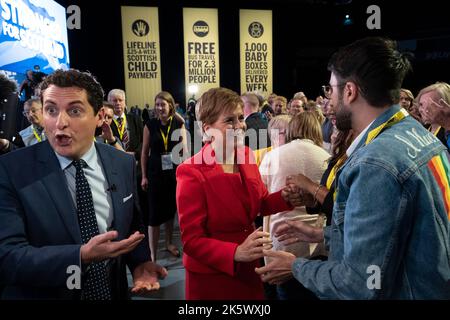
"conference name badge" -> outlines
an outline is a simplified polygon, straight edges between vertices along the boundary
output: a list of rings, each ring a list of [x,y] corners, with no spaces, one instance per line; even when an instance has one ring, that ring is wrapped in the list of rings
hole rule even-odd
[[[168,170],[172,170],[173,168],[172,156],[171,153],[163,153],[161,156],[162,169],[163,171]]]

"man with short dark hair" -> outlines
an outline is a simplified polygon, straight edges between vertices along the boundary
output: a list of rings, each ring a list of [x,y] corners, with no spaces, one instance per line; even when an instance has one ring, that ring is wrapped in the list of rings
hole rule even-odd
[[[264,281],[279,283],[293,276],[321,299],[450,299],[450,211],[449,162],[444,146],[397,104],[402,81],[410,66],[405,56],[396,50],[395,42],[381,38],[367,38],[355,42],[341,49],[333,55],[329,64],[331,73],[330,82],[326,89],[327,97],[336,108],[336,127],[341,130],[353,129],[357,136],[347,151],[348,159],[337,173],[337,185],[331,226],[325,229],[325,240],[330,249],[328,261],[297,259],[289,253],[266,251],[266,255],[273,259],[269,265],[257,270]],[[323,241],[323,235],[321,231],[297,222],[289,222],[274,232],[279,238],[284,233],[284,241]],[[294,177],[288,183],[296,182]]]
[[[67,299],[106,300],[127,298],[128,290],[125,265],[131,269],[134,282],[133,292],[146,291],[159,288],[158,277],[167,275],[166,269],[151,262],[147,241],[143,241],[144,235],[139,232],[142,227],[141,216],[135,215],[133,209],[136,205],[135,160],[131,156],[102,143],[94,143],[95,127],[104,120],[102,113],[103,91],[99,83],[89,74],[73,70],[66,71],[58,70],[42,82],[43,119],[47,141],[11,153],[0,158],[0,262],[0,284],[5,286],[2,298],[7,299]]]

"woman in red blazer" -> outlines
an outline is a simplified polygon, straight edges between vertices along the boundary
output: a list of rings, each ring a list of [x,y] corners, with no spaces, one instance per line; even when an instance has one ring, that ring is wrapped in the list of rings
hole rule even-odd
[[[197,117],[202,123],[202,129],[208,141],[201,151],[178,167],[177,172],[177,190],[176,195],[182,240],[184,247],[183,263],[186,269],[186,299],[265,299],[262,283],[255,271],[259,258],[263,257],[263,249],[271,244],[267,233],[255,229],[253,222],[258,213],[265,215],[293,209],[282,199],[287,197],[287,193],[278,192],[270,195],[262,181],[251,150],[243,146],[243,141],[245,125],[243,113],[243,102],[235,92],[222,88],[214,88],[202,95]]]

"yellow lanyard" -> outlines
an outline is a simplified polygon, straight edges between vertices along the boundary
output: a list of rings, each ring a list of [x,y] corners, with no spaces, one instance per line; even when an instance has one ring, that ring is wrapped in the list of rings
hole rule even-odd
[[[42,140],[42,135],[38,135],[38,134],[34,127],[33,128],[33,133],[38,142],[41,142]]]
[[[409,115],[409,113],[403,108],[402,108],[389,119],[388,120],[369,132],[367,138],[365,142],[365,145],[369,144],[372,141],[381,133],[383,129],[387,128],[394,125],[398,123]],[[333,175],[333,180],[330,180],[330,176],[333,174],[330,171],[330,175],[327,181],[327,187],[329,190],[328,185],[329,180],[332,184],[332,182],[335,178]],[[336,199],[337,191],[337,184],[333,196],[334,200]],[[338,162],[333,169],[338,167],[339,161]],[[337,170],[334,173],[335,176]]]
[[[114,123],[115,122],[119,132],[120,139],[121,139],[122,141],[124,132],[126,129],[126,122],[127,122],[125,114],[124,114],[123,118],[122,125],[120,126],[117,120],[118,119],[114,119]]]
[[[377,137],[382,131],[384,129],[388,127],[392,126],[396,124],[402,120],[407,116],[409,115],[407,111],[403,108],[396,113],[388,120],[369,132],[366,140],[365,145],[369,144],[369,143]]]
[[[329,191],[335,179],[337,170],[341,167],[342,163],[346,157],[343,155],[338,159],[336,163],[331,170],[328,176],[326,183],[326,187]]]
[[[169,134],[171,127],[173,117],[170,117],[169,120],[170,122],[168,127],[167,132],[165,135],[160,127],[160,132],[163,140],[165,151],[166,153],[168,149],[168,142]]]
[[[439,126],[435,131],[433,134],[435,136],[437,136],[440,130],[441,130],[441,126]],[[432,128],[430,125],[429,131],[431,132]]]

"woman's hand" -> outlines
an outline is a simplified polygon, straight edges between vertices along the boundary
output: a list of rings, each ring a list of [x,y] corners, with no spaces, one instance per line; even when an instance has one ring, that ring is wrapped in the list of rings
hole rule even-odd
[[[296,185],[292,184],[285,186],[282,190],[281,194],[284,200],[289,203],[294,207],[307,206],[311,207],[314,206],[314,200],[312,195],[306,192],[302,189],[299,189]]]
[[[262,226],[261,228],[256,229],[253,233],[249,235],[243,243],[238,246],[235,252],[234,259],[237,262],[250,262],[258,259],[264,257],[263,249],[270,249],[272,246],[272,241],[269,237],[270,234],[262,231]]]
[[[142,177],[141,182],[141,187],[143,191],[147,191],[148,187],[148,179],[146,177]]]
[[[296,175],[291,175],[286,178],[286,185],[295,185],[298,189],[302,189],[312,194],[311,190],[312,191],[316,185],[313,181],[304,175],[302,174],[298,174]]]
[[[303,205],[302,199],[298,189],[293,185],[286,185],[281,191],[281,195],[285,202],[289,203],[293,206],[299,206]]]

